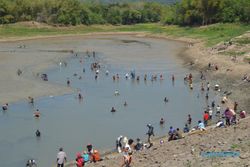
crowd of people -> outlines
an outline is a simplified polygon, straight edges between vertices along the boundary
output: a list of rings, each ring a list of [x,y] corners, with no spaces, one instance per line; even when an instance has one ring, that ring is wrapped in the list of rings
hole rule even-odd
[[[206,127],[214,123],[216,127],[223,127],[230,126],[237,123],[237,111],[240,118],[246,118],[246,112],[241,110],[240,112],[238,109],[238,104],[236,101],[233,108],[226,107],[227,105],[229,92],[224,92],[221,100],[217,105],[215,101],[211,101],[211,107],[209,104],[206,108],[203,115],[203,121],[201,118],[195,125],[190,114],[189,114],[183,129],[177,128],[170,126],[168,133],[167,141],[178,140],[184,137],[186,133],[197,131],[206,131]],[[128,137],[120,136],[116,139],[116,148],[117,152],[123,154],[123,160],[121,166],[129,167],[132,162],[132,155],[133,151],[142,151],[140,150],[151,148],[153,145],[152,139],[155,135],[154,128],[151,124],[147,124],[148,131],[146,132],[147,138],[147,142],[143,143],[138,137],[135,144],[133,139],[126,139]],[[94,163],[102,160],[99,151],[93,148],[92,144],[88,144],[85,151],[76,153],[75,163],[77,167],[82,167],[89,163]],[[209,93],[211,90],[211,86],[210,82],[206,78],[204,72],[200,72],[201,85],[200,92],[206,92],[205,95],[207,102],[209,99]],[[63,167],[67,159],[66,153],[60,147],[57,157],[57,167]],[[94,80],[98,80],[102,66],[97,60],[91,64],[90,68],[95,74]],[[130,73],[126,73],[124,77],[126,80],[129,79],[140,81],[140,76],[136,76],[135,72],[133,69]],[[184,77],[184,82],[188,84],[190,89],[193,90],[193,74],[191,73]],[[150,78],[151,82],[157,81],[157,79],[163,80],[164,76],[161,74],[152,74]],[[27,161],[27,167],[37,166],[35,160],[32,159]],[[212,65],[210,62],[208,65],[208,70],[214,69],[218,70],[219,67],[216,65]],[[34,117],[38,119],[41,114],[38,108],[34,113]],[[120,79],[120,74],[112,75],[112,80],[116,81]],[[7,112],[8,108],[8,103],[2,105],[2,110]],[[29,103],[33,105],[34,103],[34,97],[28,97]],[[38,128],[35,133],[37,138],[41,136],[41,133]],[[95,58],[96,52],[87,52],[87,54],[90,58],[91,54]],[[143,74],[143,80],[146,81],[148,80],[148,74]],[[78,98],[79,100],[83,99],[83,95],[78,91]],[[159,122],[162,126],[166,120],[162,117]],[[68,87],[72,83],[68,77],[66,83]],[[215,85],[214,90],[216,91],[220,91],[219,85]],[[115,90],[114,95],[119,96],[120,94],[118,90]],[[164,97],[164,102],[168,104],[169,99],[166,97]],[[173,74],[171,77],[172,82],[175,82],[175,77]],[[115,108],[111,106],[111,112],[116,112]],[[108,76],[110,71],[106,70],[105,75]],[[224,112],[220,112],[222,111],[222,104],[225,108]],[[128,105],[125,100],[124,107]],[[82,59],[80,59],[80,63],[84,63]],[[83,73],[85,73],[85,68],[83,68]],[[244,77],[244,81],[249,78]],[[78,76],[75,73],[74,76]]]

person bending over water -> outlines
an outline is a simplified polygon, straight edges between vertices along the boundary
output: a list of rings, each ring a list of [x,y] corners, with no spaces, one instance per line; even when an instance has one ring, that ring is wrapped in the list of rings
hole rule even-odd
[[[34,104],[34,98],[29,96],[28,99],[29,99],[29,103]]]
[[[164,100],[165,104],[166,103],[170,101],[166,98],[168,97],[165,97]]]
[[[127,106],[127,102],[125,100],[124,104],[125,108]]]
[[[116,112],[116,111],[114,107],[112,107],[111,112]]]
[[[37,167],[37,164],[35,160],[33,159],[31,159],[26,162],[26,167]]]
[[[114,95],[116,96],[120,95],[118,90],[115,90]]]
[[[8,110],[8,103],[4,104],[2,107],[3,112],[4,111]]]

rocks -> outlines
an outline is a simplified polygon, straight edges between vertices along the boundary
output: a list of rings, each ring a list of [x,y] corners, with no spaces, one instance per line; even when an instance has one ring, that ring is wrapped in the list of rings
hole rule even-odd
[[[243,139],[241,138],[236,139],[239,141],[243,141]]]
[[[239,158],[241,159],[245,159],[250,158],[250,154],[248,153],[243,154],[245,153],[241,154],[240,154]]]

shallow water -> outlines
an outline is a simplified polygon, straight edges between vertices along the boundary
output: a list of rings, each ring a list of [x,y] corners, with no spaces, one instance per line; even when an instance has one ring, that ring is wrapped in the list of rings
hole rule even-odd
[[[114,146],[116,138],[120,135],[127,136],[134,139],[138,137],[145,139],[147,130],[146,124],[151,123],[155,128],[155,133],[157,136],[166,134],[170,125],[171,126],[182,128],[187,119],[187,115],[191,113],[193,120],[193,126],[201,118],[204,108],[207,104],[204,95],[199,92],[200,86],[193,84],[198,87],[191,91],[183,81],[183,77],[190,72],[182,66],[176,55],[185,47],[185,44],[173,41],[169,41],[158,39],[131,37],[133,36],[99,36],[88,39],[78,38],[64,38],[60,39],[27,41],[26,44],[32,48],[25,53],[28,54],[41,54],[47,51],[72,48],[77,51],[77,56],[73,55],[64,61],[67,62],[67,66],[59,66],[59,62],[55,62],[55,67],[47,71],[49,82],[66,86],[66,81],[68,77],[71,81],[71,87],[75,89],[75,93],[62,96],[50,97],[42,97],[35,100],[35,107],[25,102],[12,103],[8,111],[0,113],[0,166],[18,167],[23,166],[28,159],[34,158],[41,167],[50,166],[55,165],[56,154],[59,147],[63,147],[68,155],[69,159],[74,159],[75,153],[83,150],[88,143],[92,143],[96,149],[103,150]],[[95,61],[101,62],[101,68],[99,76],[97,80],[94,79],[95,73],[90,70],[90,64]],[[125,80],[124,75],[134,68],[136,75],[140,75],[140,82],[129,79]],[[165,80],[150,81],[151,74],[163,74]],[[41,112],[41,119],[33,119],[33,112],[37,107]],[[87,49],[96,51],[96,58],[88,57],[85,52]],[[40,129],[42,135],[40,139],[36,139],[34,134],[36,129]],[[82,101],[77,100],[77,94],[80,90],[84,97]],[[161,117],[165,118],[166,123],[163,127],[158,124]],[[113,81],[112,76],[117,74],[121,75],[119,81]],[[148,75],[148,82],[143,82],[143,76],[146,72]],[[171,82],[171,74],[175,74],[176,78],[174,84]],[[118,112],[112,114],[110,111],[113,105]],[[120,96],[114,96],[114,90],[119,90]],[[169,100],[168,104],[163,102],[164,97],[168,97]],[[107,76],[104,74],[107,69],[111,73]],[[124,107],[123,104],[127,100],[128,106]],[[53,54],[63,54],[58,51]],[[85,74],[81,69],[86,68]],[[12,48],[6,47],[5,51]],[[75,72],[78,76],[72,76]],[[80,75],[83,79],[78,79]]]

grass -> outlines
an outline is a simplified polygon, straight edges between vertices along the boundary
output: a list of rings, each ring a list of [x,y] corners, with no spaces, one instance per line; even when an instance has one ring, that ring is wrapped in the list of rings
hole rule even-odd
[[[235,42],[241,45],[243,45],[250,44],[250,38],[240,38],[242,39],[237,39]]]
[[[40,28],[32,27],[19,24],[4,25],[0,26],[0,39],[12,37],[22,37],[45,36],[55,35],[78,34],[82,34],[98,32],[148,32],[148,33],[164,35],[176,37],[184,37],[204,40],[207,46],[212,46],[218,43],[223,41],[227,41],[234,37],[238,36],[250,30],[250,25],[238,24],[216,24],[204,27],[182,27],[170,25],[171,26],[165,26],[160,24],[154,23],[155,24],[149,23],[151,24],[122,25],[121,26],[103,25],[82,26],[68,27],[62,27],[58,28],[49,26]],[[249,43],[249,38],[248,40],[240,41],[242,43]]]
[[[240,147],[238,144],[232,144],[231,147],[231,149],[236,149]]]
[[[221,54],[231,56],[241,56],[245,54],[247,52],[243,52],[231,51],[227,51],[225,52],[221,52]]]

